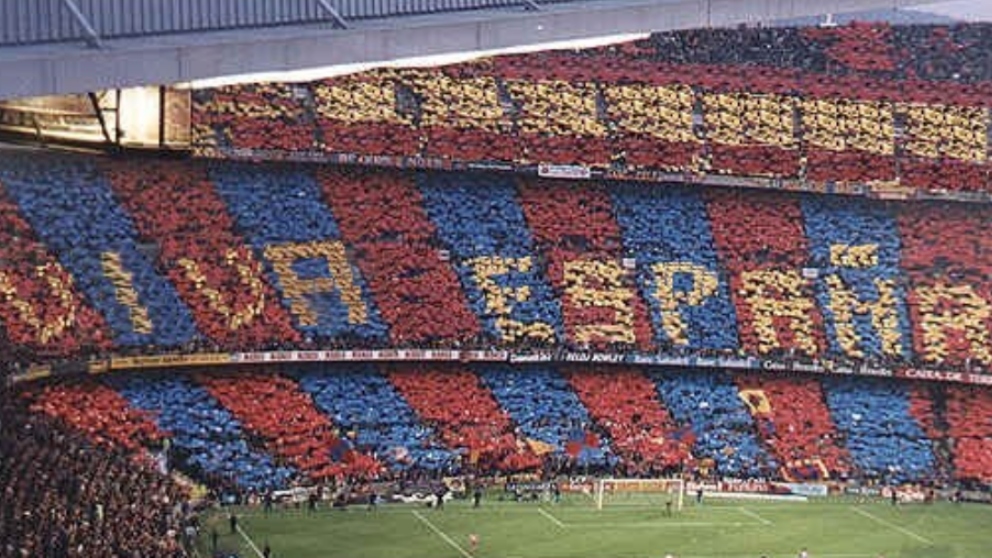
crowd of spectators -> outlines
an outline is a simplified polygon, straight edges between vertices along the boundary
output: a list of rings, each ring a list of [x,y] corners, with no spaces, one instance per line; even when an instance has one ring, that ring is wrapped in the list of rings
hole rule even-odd
[[[522,352],[560,348],[799,359],[830,359],[895,367],[918,365],[981,371],[992,363],[990,264],[982,233],[991,217],[984,208],[933,202],[895,204],[862,199],[678,186],[652,189],[642,184],[591,183],[522,179],[498,173],[421,173],[248,164],[153,163],[140,172],[135,163],[49,155],[0,167],[0,223],[11,232],[0,279],[4,340],[15,362],[149,353],[372,348],[516,349]],[[71,232],[93,220],[103,223],[80,240]],[[56,366],[56,372],[85,369],[71,363]]]
[[[0,508],[0,556],[15,558],[46,558],[111,556],[133,558],[178,558],[187,556],[181,537],[188,522],[184,490],[153,468],[136,462],[125,447],[107,443],[99,443],[43,413],[30,412],[14,392],[0,391],[0,492],[3,504]]]
[[[550,163],[582,165],[601,169],[731,175],[798,180],[816,184],[937,192],[992,192],[988,164],[988,131],[992,78],[988,63],[992,32],[987,24],[944,26],[899,26],[854,23],[836,28],[777,28],[707,29],[660,33],[644,41],[582,51],[552,51],[509,56],[428,70],[387,69],[304,84],[226,87],[196,91],[197,144],[203,148],[305,150],[334,154],[385,155],[410,158],[431,157],[464,162],[496,161],[520,165]],[[289,131],[312,144],[296,148],[284,144]],[[284,130],[255,132],[284,122]]]
[[[902,381],[716,372],[687,369],[624,369],[588,366],[451,365],[440,365],[342,365],[296,366],[228,375],[217,371],[54,383],[27,389],[20,399],[28,401],[35,421],[57,421],[102,451],[129,458],[121,464],[137,472],[180,471],[220,494],[258,494],[300,486],[335,486],[343,482],[473,474],[610,474],[616,476],[698,475],[807,481],[847,479],[878,482],[963,481],[988,482],[992,477],[992,464],[986,459],[985,404],[981,390],[910,384]],[[73,409],[67,404],[90,401],[94,409]]]
[[[540,181],[477,173],[427,174],[289,166],[117,161],[11,156],[0,170],[0,349],[15,360],[221,350],[410,347],[630,350],[865,361],[985,369],[992,364],[992,247],[983,239],[992,215],[984,208],[932,204],[902,205],[787,195]],[[349,476],[535,471],[562,462],[629,475],[663,474],[691,465],[725,474],[806,479],[850,477],[911,481],[941,476],[992,483],[992,401],[984,389],[715,373],[602,369],[528,370],[457,365],[272,373],[133,378],[40,387],[26,399],[0,390],[0,557],[180,557],[186,518],[183,490],[156,469],[172,463],[218,490],[258,492]],[[196,91],[193,131],[201,147],[445,158],[449,160],[576,164],[604,169],[711,173],[992,194],[988,144],[992,93],[992,25],[910,27],[856,24],[839,28],[699,30],[659,34],[646,41],[585,51],[512,56],[433,70],[386,70],[306,84],[263,84]]]

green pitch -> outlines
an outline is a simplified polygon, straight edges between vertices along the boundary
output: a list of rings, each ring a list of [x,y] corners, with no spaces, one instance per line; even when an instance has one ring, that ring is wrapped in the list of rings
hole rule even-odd
[[[685,509],[668,517],[662,506],[620,506],[597,511],[590,500],[577,497],[558,504],[518,503],[484,500],[481,509],[473,509],[468,502],[449,502],[443,511],[410,505],[383,505],[371,512],[357,506],[344,511],[321,510],[313,514],[292,510],[263,515],[259,510],[240,510],[239,525],[244,531],[231,536],[226,516],[218,515],[207,520],[200,542],[201,556],[210,556],[210,531],[217,528],[220,548],[238,552],[242,558],[257,558],[267,542],[276,558],[663,558],[668,552],[680,558],[794,558],[804,546],[812,558],[902,558],[992,558],[992,506],[946,503],[892,506],[884,502],[859,503],[853,500],[776,503],[711,499],[697,507],[687,500]],[[473,549],[469,535],[477,534],[478,546]]]

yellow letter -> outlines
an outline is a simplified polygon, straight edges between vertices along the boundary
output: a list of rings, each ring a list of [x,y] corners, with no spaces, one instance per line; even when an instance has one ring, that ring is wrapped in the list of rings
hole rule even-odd
[[[729,145],[752,144],[764,144],[787,148],[795,147],[794,119],[795,101],[788,97],[771,95],[738,94],[707,94],[702,96],[705,118],[707,126],[707,138],[715,142]]]
[[[509,258],[494,256],[473,258],[466,263],[473,268],[476,280],[486,300],[486,311],[496,316],[496,326],[505,342],[512,342],[525,337],[530,337],[541,340],[554,340],[554,330],[552,326],[542,322],[524,323],[511,318],[514,302],[523,302],[530,299],[530,290],[529,286],[515,287],[502,287],[495,282],[494,277],[506,275],[512,271],[527,273],[531,268],[531,257]]]
[[[339,241],[314,241],[305,243],[290,243],[268,246],[265,250],[265,256],[272,264],[275,272],[279,278],[285,296],[289,299],[292,313],[298,317],[300,325],[313,326],[318,324],[319,318],[307,299],[305,295],[326,293],[337,291],[341,302],[348,308],[348,321],[352,324],[365,323],[367,319],[367,309],[361,295],[360,289],[355,282],[350,265],[346,258],[344,245]],[[302,260],[319,258],[325,260],[330,277],[321,277],[310,279],[301,279],[293,269],[293,264]]]
[[[786,319],[791,327],[794,337],[797,349],[809,355],[816,355],[818,349],[809,318],[815,307],[813,301],[801,292],[806,280],[797,272],[791,271],[768,270],[770,271],[746,271],[741,274],[742,288],[741,295],[752,310],[753,322],[759,345],[758,349],[759,353],[766,353],[782,347],[774,319]]]
[[[372,77],[344,77],[333,79],[326,83],[318,83],[314,89],[317,113],[324,118],[352,123],[370,122],[377,123],[394,123],[411,124],[410,118],[396,111],[397,104],[396,89],[389,71],[381,71]]]
[[[478,77],[458,79],[432,73],[422,76],[408,72],[403,75],[410,79],[411,86],[423,96],[421,107],[421,127],[438,126],[456,128],[473,128],[499,132],[512,124],[506,116],[500,103],[498,89],[495,79],[491,77]]]
[[[682,306],[698,306],[715,293],[718,286],[718,280],[716,274],[697,264],[689,262],[664,262],[655,264],[651,267],[656,276],[656,293],[662,312],[662,326],[669,340],[676,345],[686,345],[690,342],[686,332],[686,326],[680,311]],[[678,274],[690,275],[692,279],[692,288],[686,291],[675,289],[675,281]]]
[[[133,279],[133,274],[125,269],[118,253],[105,251],[102,255],[102,266],[104,275],[111,281],[115,288],[117,301],[128,309],[133,331],[140,334],[151,334],[153,329],[147,308],[140,303],[138,295],[134,288]]]
[[[584,343],[601,340],[611,343],[620,343],[633,344],[636,340],[634,328],[634,316],[631,300],[635,294],[621,283],[626,272],[619,263],[611,261],[580,260],[564,262],[564,279],[566,299],[579,308],[588,307],[613,309],[615,318],[614,323],[598,324],[580,324],[575,327],[575,340]]]
[[[77,305],[73,298],[70,285],[72,279],[62,279],[63,271],[58,264],[47,264],[36,268],[37,275],[44,278],[50,289],[51,298],[45,299],[45,310],[38,310],[28,301],[20,298],[16,288],[17,282],[6,273],[0,271],[0,295],[11,304],[16,311],[20,320],[34,330],[37,343],[43,346],[62,335],[66,329],[76,321]],[[51,318],[44,322],[42,316],[48,318],[50,314]],[[55,312],[56,306],[60,310]]]
[[[608,106],[608,112],[622,131],[638,134],[649,135],[666,141],[677,142],[699,142],[693,131],[693,108],[694,98],[692,89],[683,85],[657,86],[633,85],[606,85],[603,90]]]
[[[234,267],[239,277],[239,292],[247,293],[251,303],[239,311],[231,306],[236,294],[229,292],[223,293],[207,283],[207,279],[196,261],[186,258],[182,258],[177,262],[184,270],[187,278],[206,299],[211,309],[226,318],[227,326],[232,331],[251,324],[257,316],[261,314],[265,305],[264,286],[258,275],[255,263],[249,255],[242,255],[235,249],[228,249],[225,255],[226,264]]]
[[[847,287],[839,274],[831,274],[826,277],[829,295],[830,306],[834,316],[834,327],[839,345],[846,354],[853,357],[864,358],[864,353],[859,346],[861,340],[857,334],[854,322],[855,315],[870,315],[873,327],[881,339],[882,352],[887,355],[898,357],[902,355],[902,338],[899,328],[895,282],[889,279],[877,278],[873,280],[878,292],[878,299],[872,303],[860,300],[855,292]],[[832,266],[863,269],[877,266],[877,245],[871,244],[853,246],[838,244],[830,246],[830,255]]]
[[[816,147],[837,151],[854,149],[882,155],[892,155],[894,151],[894,111],[892,103],[864,101],[808,99],[802,103],[802,120],[804,131],[804,138]]]
[[[878,299],[874,302],[861,301],[854,292],[845,286],[839,275],[831,274],[826,279],[830,295],[830,303],[835,319],[834,326],[839,344],[846,354],[853,357],[865,357],[859,346],[860,339],[857,334],[854,325],[854,315],[870,315],[873,327],[881,338],[883,354],[898,357],[902,355],[902,347],[895,293],[895,282],[889,279],[875,278],[874,283],[878,291]]]
[[[507,88],[510,92],[523,107],[518,119],[522,131],[529,133],[542,133],[547,132],[560,135],[581,135],[598,137],[606,135],[606,127],[599,121],[596,90],[594,86],[582,84],[577,85],[560,81],[533,83],[529,81],[506,81]]]
[[[923,331],[923,358],[928,361],[943,362],[948,352],[947,340],[950,332],[961,332],[968,343],[970,355],[985,364],[992,363],[992,353],[989,346],[987,324],[992,312],[989,303],[975,292],[971,286],[966,284],[950,286],[939,282],[931,286],[920,286],[914,291],[918,297],[920,326]]]

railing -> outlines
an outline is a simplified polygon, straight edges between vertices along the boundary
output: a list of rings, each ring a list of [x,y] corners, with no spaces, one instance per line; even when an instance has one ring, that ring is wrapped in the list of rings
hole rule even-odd
[[[323,350],[296,350],[222,353],[177,353],[139,356],[115,356],[87,361],[80,360],[48,365],[32,366],[5,378],[9,386],[55,377],[90,375],[143,370],[225,368],[261,365],[331,362],[378,363],[454,362],[469,363],[508,363],[518,365],[541,363],[652,366],[739,371],[768,371],[778,373],[792,372],[819,375],[893,378],[976,385],[992,385],[992,375],[981,370],[968,371],[919,367],[906,363],[875,364],[833,359],[779,359],[700,352],[677,354],[639,352],[602,352],[565,349],[522,350],[386,349]]]

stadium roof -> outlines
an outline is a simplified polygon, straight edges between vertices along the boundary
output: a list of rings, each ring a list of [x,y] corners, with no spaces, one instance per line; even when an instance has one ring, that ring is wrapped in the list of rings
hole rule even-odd
[[[0,99],[79,92],[138,85],[179,83],[197,79],[261,72],[269,72],[439,54],[495,49],[619,34],[764,22],[811,15],[924,4],[930,0],[169,0],[0,0]]]

